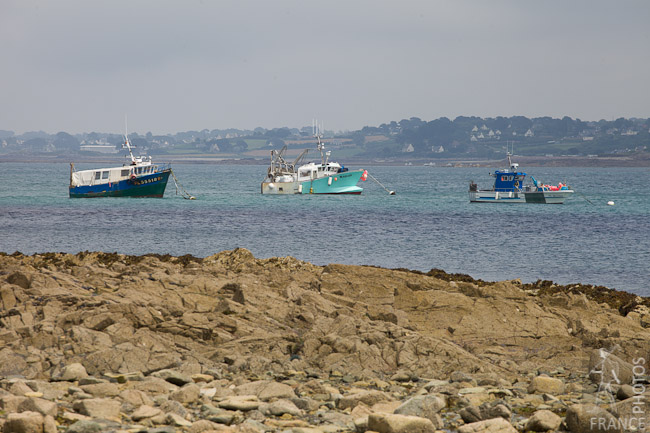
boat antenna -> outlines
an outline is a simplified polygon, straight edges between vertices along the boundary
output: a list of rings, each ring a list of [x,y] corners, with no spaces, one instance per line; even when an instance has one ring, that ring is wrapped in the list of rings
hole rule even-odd
[[[518,167],[518,163],[512,163],[511,157],[514,153],[514,141],[511,145],[512,153],[508,147],[508,143],[507,141],[506,145],[508,164],[509,168],[513,170],[514,171],[516,171]]]
[[[320,152],[322,165],[326,165],[326,160],[324,150],[324,145],[322,141],[321,142],[323,127],[323,122],[319,125],[317,120],[314,119],[312,124],[314,137],[316,138],[317,142],[317,148]]]

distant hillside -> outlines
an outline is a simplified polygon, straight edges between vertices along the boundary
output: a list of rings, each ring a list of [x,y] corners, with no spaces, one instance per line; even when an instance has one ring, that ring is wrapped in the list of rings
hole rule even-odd
[[[453,120],[442,118],[426,121],[414,117],[373,126],[366,126],[359,130],[350,132],[326,131],[324,139],[327,147],[336,151],[337,158],[391,161],[465,158],[474,159],[502,159],[506,148],[513,148],[518,155],[535,157],[592,156],[650,158],[650,119],[622,118],[612,121],[586,121],[564,117],[560,119],[548,117],[528,118],[521,116],[486,118],[459,116]],[[164,135],[130,133],[129,138],[138,148],[138,152],[156,155],[187,156],[210,158],[265,159],[269,151],[287,145],[290,155],[299,149],[315,147],[311,126],[299,128],[284,127],[269,129],[240,130],[235,129],[188,131]],[[113,154],[120,152],[123,136],[118,134],[93,132],[73,135],[63,132],[51,135],[41,131],[17,135],[10,131],[0,131],[0,155],[29,155],[36,154],[70,156]]]

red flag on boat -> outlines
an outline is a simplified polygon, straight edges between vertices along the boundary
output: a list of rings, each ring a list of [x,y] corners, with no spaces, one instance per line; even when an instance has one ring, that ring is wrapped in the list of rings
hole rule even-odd
[[[361,179],[362,181],[366,181],[368,176],[368,174],[367,170],[364,170],[363,175],[362,173]]]

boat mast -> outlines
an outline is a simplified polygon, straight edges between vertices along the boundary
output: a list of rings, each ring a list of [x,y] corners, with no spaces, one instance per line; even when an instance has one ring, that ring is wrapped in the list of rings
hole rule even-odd
[[[327,163],[326,155],[324,151],[324,143],[321,142],[323,127],[323,122],[319,125],[317,121],[313,118],[312,124],[313,134],[317,141],[317,148],[321,155],[321,162],[324,167]]]
[[[512,153],[508,147],[508,142],[506,143],[507,149],[507,154],[508,164],[509,168],[515,172],[517,171],[519,163],[512,163],[511,157],[514,152],[514,143],[512,143]]]
[[[128,138],[128,130],[127,117],[125,114],[125,132],[124,139],[125,137],[125,142],[122,146],[122,148],[126,148],[128,150],[130,157],[131,161],[131,165],[136,165],[136,159],[133,154],[132,151],[132,146],[129,139]]]

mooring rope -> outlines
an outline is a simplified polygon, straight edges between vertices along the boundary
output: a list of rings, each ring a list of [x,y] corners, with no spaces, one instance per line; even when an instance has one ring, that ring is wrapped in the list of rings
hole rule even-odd
[[[380,182],[373,176],[368,172],[365,173],[378,184],[384,189],[388,192],[389,195],[395,195],[395,191],[390,190],[388,189]]]
[[[179,195],[180,190],[180,194],[184,199],[193,200],[195,199],[195,197],[188,193],[183,187],[178,180],[173,171],[174,170],[170,170],[172,176],[175,184],[176,190],[176,195]]]
[[[592,205],[594,205],[595,204],[584,195],[578,191],[574,190],[574,191],[589,203]]]

